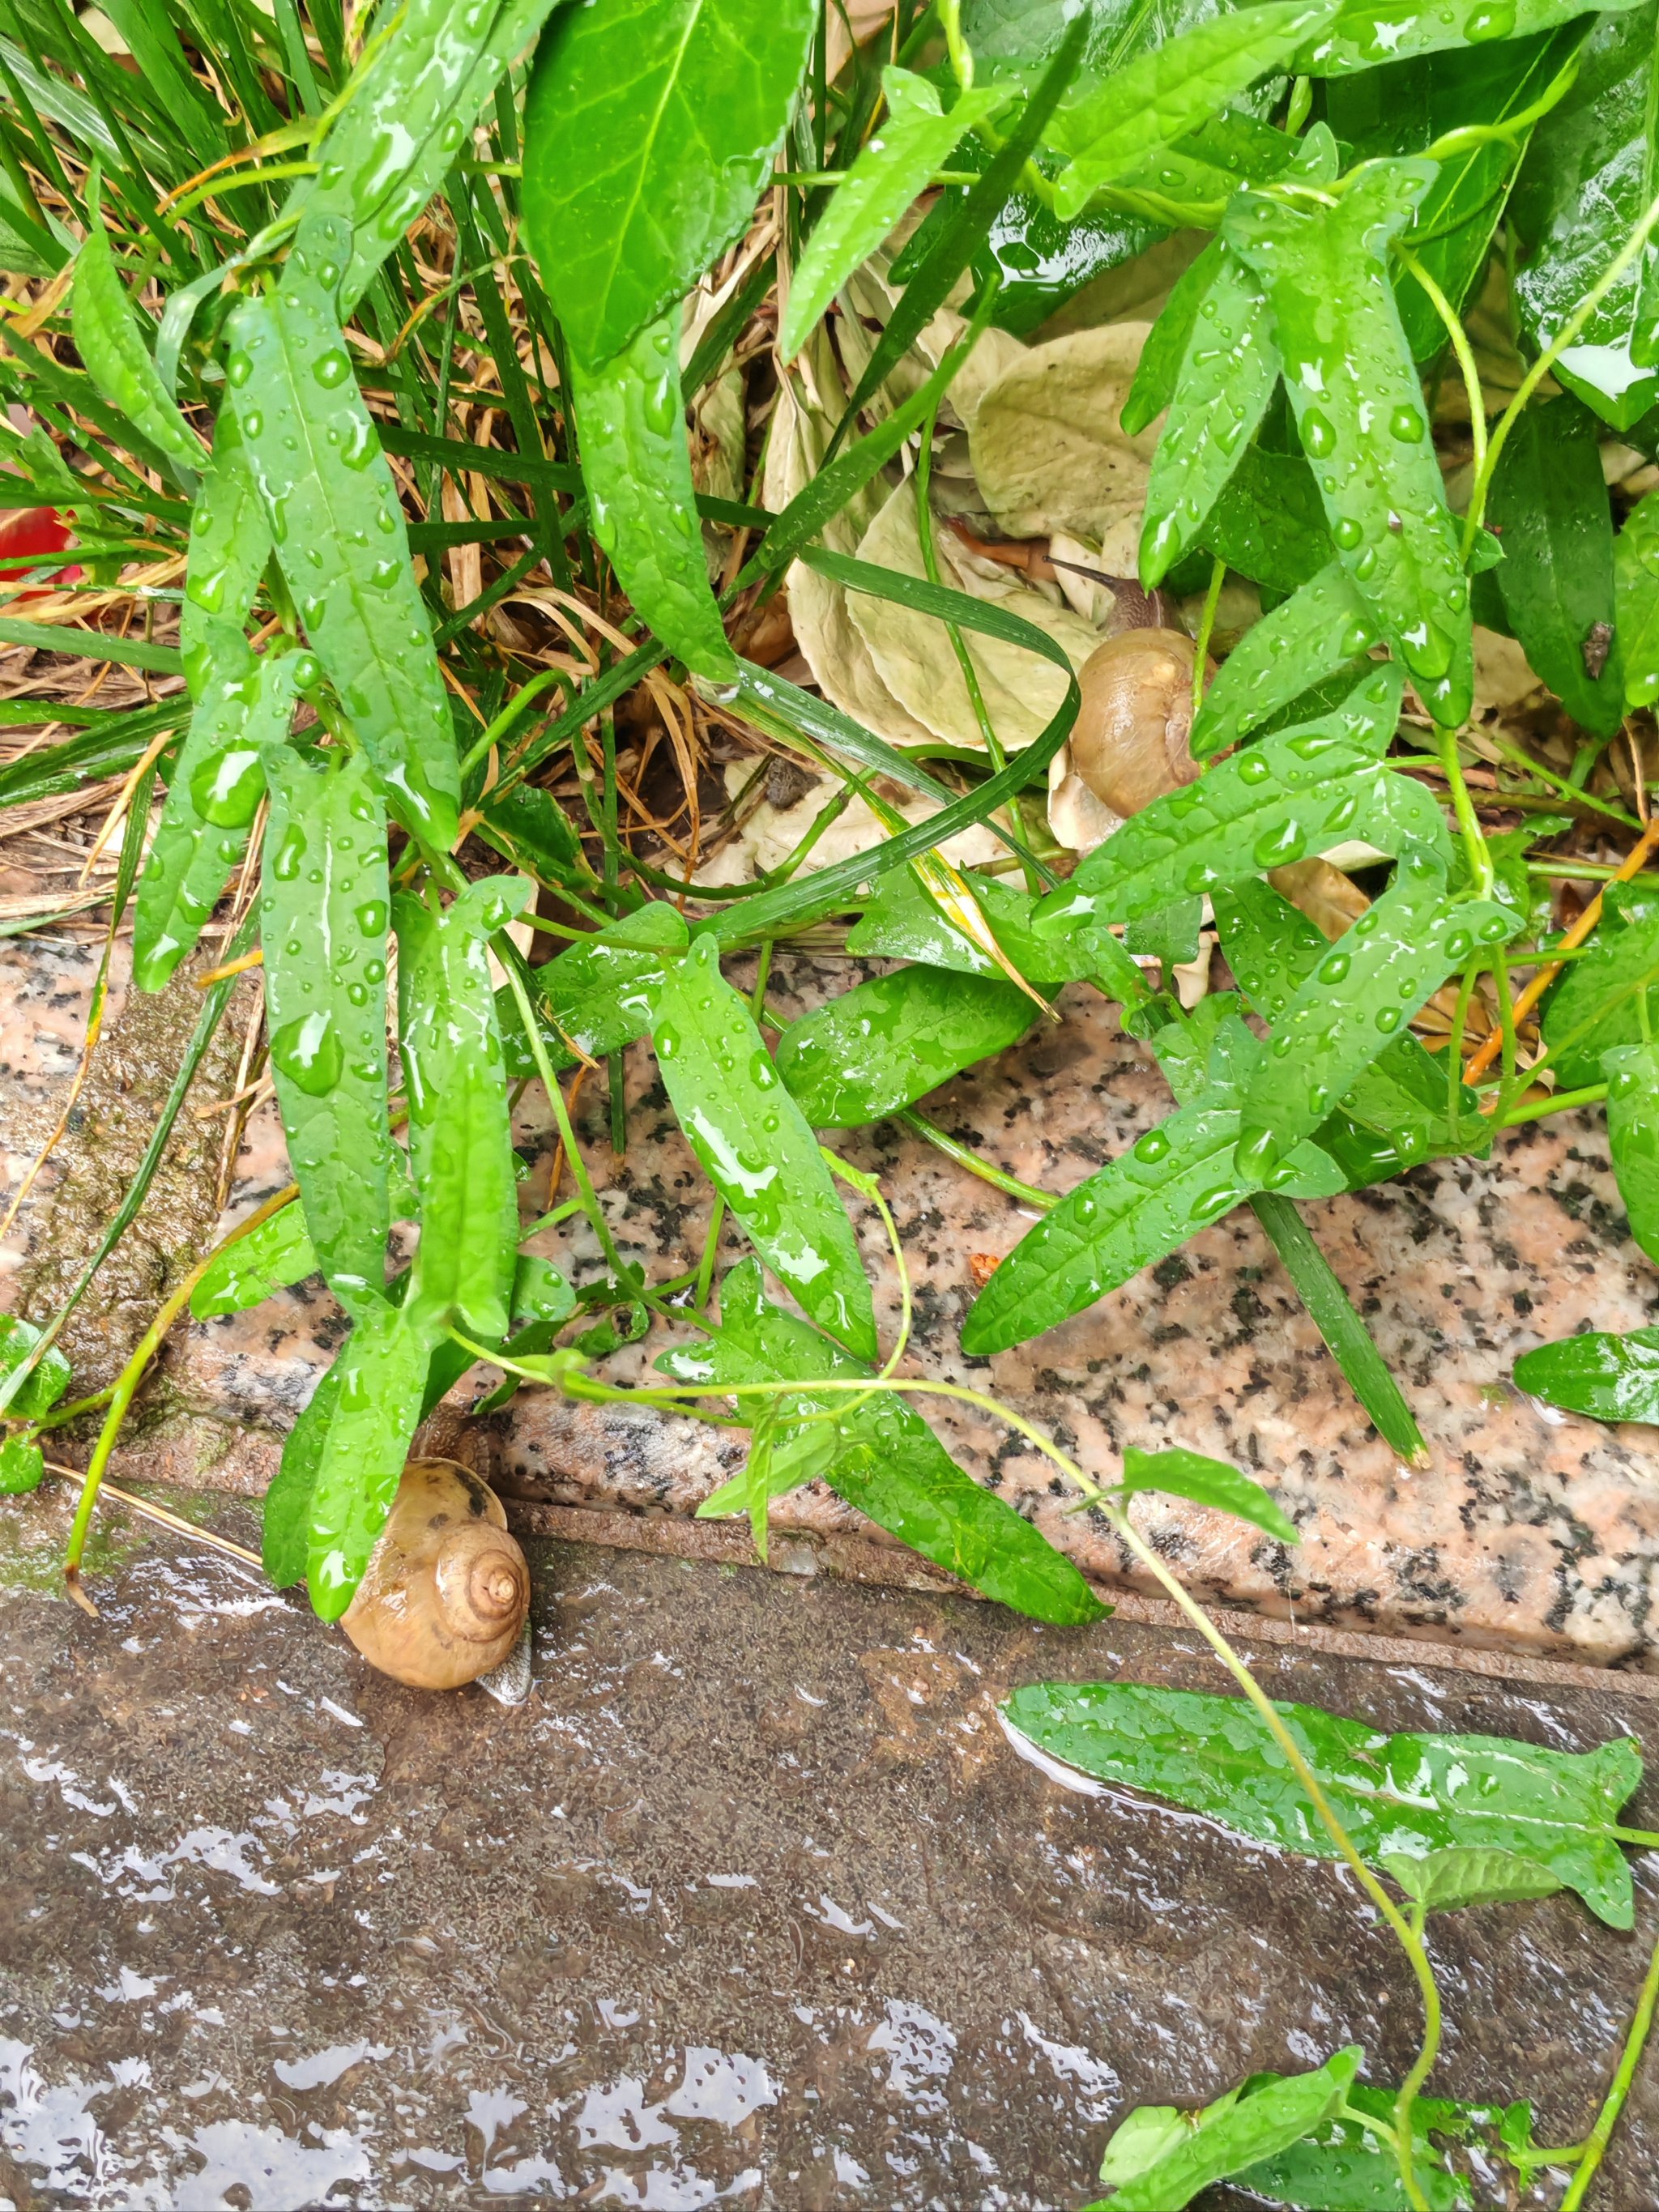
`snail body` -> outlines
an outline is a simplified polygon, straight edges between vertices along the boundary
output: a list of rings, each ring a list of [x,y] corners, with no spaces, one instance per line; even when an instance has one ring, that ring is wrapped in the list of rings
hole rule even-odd
[[[429,1689],[456,1688],[491,1671],[514,1650],[529,1610],[530,1581],[524,1554],[507,1528],[505,1510],[478,1476],[452,1460],[417,1458],[405,1467],[392,1510],[341,1626],[355,1646],[376,1668],[411,1686]]]

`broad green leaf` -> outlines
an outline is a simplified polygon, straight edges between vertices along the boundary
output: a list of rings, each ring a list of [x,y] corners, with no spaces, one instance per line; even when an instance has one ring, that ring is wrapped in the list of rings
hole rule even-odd
[[[777,1072],[813,1128],[857,1127],[914,1102],[971,1065],[1004,1051],[1030,1030],[1039,1012],[1017,987],[991,975],[970,975],[919,964],[859,984],[805,1016],[783,1033],[777,1049]]]
[[[1287,1146],[1316,1130],[1454,969],[1465,965],[1478,945],[1500,944],[1514,934],[1521,918],[1497,902],[1448,899],[1441,859],[1423,847],[1406,846],[1389,890],[1346,931],[1297,989],[1281,1015],[1243,1102],[1239,1157],[1240,1171],[1266,1178]]]
[[[697,517],[679,380],[677,311],[639,330],[623,351],[589,369],[572,362],[572,393],[595,533],[640,614],[658,637],[696,673],[724,684],[736,678],[737,664],[710,590],[701,524]]]
[[[1338,2114],[1273,2157],[1237,2175],[1238,2186],[1270,2203],[1297,2207],[1298,2212],[1410,2212],[1391,2141],[1360,2122]],[[1431,2136],[1464,2142],[1492,2130],[1504,2116],[1501,2107],[1453,2105],[1447,2100],[1418,2098],[1412,2109],[1415,2172],[1430,2212],[1461,2212],[1470,2202],[1468,2185],[1452,2166],[1453,2152],[1434,2145]],[[1396,2092],[1357,2083],[1346,2093],[1346,2110],[1365,2113],[1391,2128]]]
[[[1650,492],[1630,514],[1614,544],[1616,626],[1625,668],[1626,702],[1630,708],[1651,705],[1659,699],[1659,492]]]
[[[291,1203],[222,1251],[191,1292],[190,1307],[193,1318],[203,1321],[245,1310],[258,1304],[277,1290],[304,1279],[318,1270],[319,1260],[307,1233],[301,1206]]]
[[[595,0],[557,15],[541,41],[526,101],[524,202],[528,235],[555,311],[578,360],[591,367],[611,360],[679,299],[749,222],[802,74],[818,15],[810,0],[782,0],[758,12],[740,0]]]
[[[721,1287],[721,1331],[712,1342],[670,1352],[657,1364],[680,1380],[708,1382],[710,1389],[775,1378],[805,1385],[783,1402],[796,1415],[829,1410],[838,1445],[824,1477],[847,1502],[926,1557],[1012,1609],[1058,1626],[1098,1620],[1106,1612],[1074,1565],[1000,1497],[980,1486],[953,1462],[912,1403],[895,1394],[811,1393],[812,1381],[870,1373],[870,1369],[764,1299],[759,1266],[747,1260],[727,1273]],[[761,1400],[738,1399],[738,1418],[755,1421]]]
[[[1127,1493],[1152,1490],[1184,1498],[1249,1521],[1287,1545],[1299,1542],[1299,1531],[1265,1488],[1232,1466],[1181,1447],[1151,1454],[1131,1445],[1124,1450],[1121,1488]]]
[[[1610,1049],[1602,1062],[1608,1081],[1607,1117],[1610,1150],[1615,1178],[1633,1237],[1649,1257],[1659,1265],[1659,1045],[1651,1041]]]
[[[1449,843],[1439,805],[1423,787],[1391,770],[1380,757],[1394,732],[1400,696],[1399,671],[1389,665],[1365,679],[1337,711],[1317,721],[1267,738],[1206,769],[1198,781],[1158,798],[1086,856],[1072,879],[1111,920],[1134,921],[1179,899],[1207,895],[1358,837],[1395,854],[1413,842],[1449,857]]]
[[[43,1418],[61,1398],[72,1379],[69,1359],[54,1348],[48,1350],[15,1396],[5,1402],[5,1411],[9,1419],[33,1420]],[[41,1330],[16,1315],[0,1314],[0,1376],[14,1374],[40,1340]]]
[[[1171,2141],[1165,2135],[1138,2135],[1122,2151],[1115,2136],[1102,2168],[1102,2179],[1116,2184],[1113,2196],[1089,2212],[1178,2212],[1207,2186],[1285,2149],[1341,2111],[1364,2055],[1358,2045],[1346,2047],[1308,2075],[1272,2078],[1247,2095],[1226,2098],[1201,2112],[1181,2116],[1181,2132]],[[1149,2149],[1156,2151],[1150,2163],[1138,2163]]]
[[[453,726],[423,604],[411,568],[401,501],[324,289],[315,272],[294,254],[277,294],[248,300],[232,317],[227,374],[247,453],[281,561],[312,646],[400,820],[435,848],[447,848],[455,838],[459,786]]]
[[[329,1375],[339,1380],[318,1449],[307,1505],[306,1575],[313,1610],[324,1620],[337,1620],[347,1610],[392,1504],[421,1413],[431,1339],[409,1314],[377,1298],[363,1304]]]
[[[1334,207],[1297,203],[1246,190],[1229,210],[1223,234],[1257,272],[1271,300],[1287,387],[1304,451],[1312,463],[1340,562],[1409,669],[1431,709],[1443,724],[1457,726],[1470,709],[1473,680],[1472,618],[1456,526],[1448,507],[1419,379],[1401,325],[1386,259],[1389,243],[1411,220],[1435,173],[1428,162],[1378,161],[1358,170]]]
[[[453,0],[412,0],[392,21],[392,34],[361,71],[313,153],[319,174],[295,187],[289,206],[302,215],[297,245],[303,252],[317,248],[319,276],[345,319],[350,315],[377,271],[451,170],[477,113],[550,12],[550,0],[472,0],[459,8]]]
[[[896,67],[887,67],[881,80],[889,114],[877,133],[866,143],[813,230],[791,281],[778,343],[782,359],[792,360],[842,284],[882,242],[964,135],[1006,102],[1006,90],[992,87],[961,94],[948,114],[942,112],[939,91],[927,80]]]
[[[228,404],[222,406],[214,423],[213,449],[191,507],[186,573],[179,631],[185,676],[193,697],[200,697],[214,672],[210,640],[222,625],[240,631],[250,612],[272,547],[269,525],[246,456],[236,410]]]
[[[197,705],[174,765],[167,801],[138,887],[134,927],[134,974],[141,989],[160,991],[193,946],[246,848],[251,824],[265,794],[265,750],[285,740],[292,717],[300,654],[255,655],[239,626],[198,618],[194,647]]]
[[[1524,35],[1557,26],[1586,12],[1583,0],[1485,0],[1465,10],[1425,9],[1404,11],[1387,6],[1382,0],[1347,0],[1328,28],[1314,38],[1291,66],[1304,73],[1324,76],[1372,69],[1378,62]],[[1613,0],[1613,8],[1629,8],[1633,0]]]
[[[291,1164],[311,1238],[330,1287],[354,1316],[381,1303],[389,1216],[389,1171],[393,1149],[388,1120],[386,1053],[386,947],[389,896],[385,821],[362,757],[326,754],[313,764],[296,751],[274,745],[264,757],[271,805],[264,841],[260,917],[270,1059]]]
[[[874,1357],[876,1338],[871,1293],[852,1228],[806,1119],[782,1082],[744,1000],[721,976],[716,943],[702,935],[663,980],[653,1023],[654,1042],[665,1088],[682,1127],[706,1172],[765,1260],[814,1321],[860,1356]]]
[[[1261,1179],[1241,1176],[1235,1164],[1239,1129],[1240,1081],[1261,1047],[1240,1024],[1212,1062],[1211,1085],[1073,1190],[1030,1230],[991,1277],[964,1322],[960,1342],[969,1357],[993,1353],[1054,1328],[1164,1256],[1261,1186]],[[1313,1146],[1301,1145],[1280,1165],[1279,1188],[1305,1196],[1332,1195],[1343,1180],[1333,1164]]]
[[[1602,1074],[1602,1056],[1613,1047],[1642,1042],[1644,1034],[1639,1006],[1659,984],[1659,895],[1639,883],[1607,886],[1601,923],[1580,957],[1569,964],[1546,1003],[1541,1028],[1562,1085],[1569,1088],[1596,1082]]]
[[[530,994],[553,1066],[574,1066],[581,1057],[598,1060],[647,1035],[654,1019],[659,992],[669,963],[664,955],[682,955],[690,941],[689,928],[677,909],[665,902],[654,901],[604,928],[531,973]],[[511,988],[504,986],[496,996],[496,1018],[506,1050],[507,1072],[515,1081],[537,1073]]]
[[[1522,341],[1531,353],[1547,344],[1616,257],[1651,196],[1646,149],[1652,112],[1656,21],[1653,0],[1627,10],[1601,13],[1580,51],[1578,74],[1565,98],[1539,122],[1510,198],[1510,216],[1516,260],[1514,294]],[[1659,371],[1639,365],[1632,349],[1639,330],[1640,265],[1618,281],[1552,372],[1617,431],[1630,430],[1659,400]]]
[[[1618,732],[1625,710],[1623,655],[1615,628],[1613,540],[1609,497],[1601,473],[1597,421],[1574,395],[1567,393],[1546,404],[1529,406],[1514,424],[1494,473],[1487,509],[1489,524],[1501,534],[1505,557],[1491,576],[1510,629],[1536,673],[1549,685],[1577,721],[1605,738]]]
[[[1451,1846],[1498,1848],[1544,1864],[1610,1926],[1627,1929],[1632,1922],[1632,1880],[1615,1834],[1619,1812],[1642,1778],[1638,1746],[1628,1738],[1608,1741],[1588,1754],[1571,1754],[1492,1736],[1384,1733],[1313,1706],[1276,1703],[1341,1823],[1368,1863],[1387,1852],[1423,1855]],[[1002,1708],[1009,1723],[1050,1755],[1092,1776],[1146,1790],[1217,1819],[1238,1833],[1310,1856],[1334,1857],[1334,1846],[1264,1722],[1244,1699],[1123,1683],[1037,1684],[1018,1690]]]
[[[591,881],[577,830],[550,792],[520,782],[501,798],[487,797],[482,801],[477,833],[507,860],[540,882],[558,884]]]
[[[1377,1863],[1412,1899],[1432,1911],[1460,1909],[1474,1904],[1524,1900],[1551,1895],[1565,1886],[1553,1871],[1538,1862],[1507,1850],[1478,1845],[1446,1847],[1422,1856],[1408,1853],[1381,1852]]]
[[[1047,988],[1084,978],[1096,980],[1107,995],[1133,1005],[1149,995],[1142,976],[1085,894],[1045,902],[1042,925],[1034,922],[1038,897],[992,877],[970,870],[965,879],[1002,950],[1024,976]],[[898,957],[973,975],[994,976],[1000,972],[988,954],[952,926],[918,880],[913,868],[899,867],[880,877],[848,939],[848,951],[854,955]]]
[[[1197,128],[1258,79],[1273,71],[1333,12],[1328,0],[1273,0],[1271,4],[1245,8],[1195,26],[1100,78],[1079,82],[1049,121],[1048,142],[1073,158],[1054,185],[1056,210],[1065,219],[1079,215],[1097,190],[1128,174],[1149,156]]]
[[[1245,448],[1197,534],[1200,545],[1232,569],[1279,594],[1294,594],[1334,563],[1334,550],[1314,476],[1304,456],[1268,451],[1256,444]],[[1352,601],[1356,620],[1364,614],[1356,592]]]
[[[1134,437],[1145,429],[1170,405],[1197,325],[1200,307],[1217,276],[1222,252],[1221,240],[1212,239],[1177,280],[1146,338],[1128,394],[1120,411],[1120,423],[1126,435]]]
[[[45,1476],[44,1455],[40,1443],[26,1439],[14,1431],[0,1438],[0,1496],[26,1495],[39,1487]]]
[[[823,1420],[799,1425],[781,1438],[777,1436],[779,1399],[756,1421],[746,1464],[738,1474],[720,1486],[697,1507],[697,1518],[722,1518],[747,1514],[757,1551],[763,1562],[769,1561],[769,1502],[827,1473],[843,1444],[835,1424]]]
[[[141,333],[136,312],[115,263],[94,191],[90,227],[76,259],[71,313],[76,346],[95,386],[147,443],[166,457],[188,489],[206,461],[204,450],[162,385]]]
[[[1223,242],[1218,260],[1199,309],[1191,341],[1185,350],[1149,476],[1139,553],[1140,581],[1150,591],[1199,539],[1203,526],[1256,430],[1279,380],[1280,365],[1271,312],[1255,276]]]
[[[1585,1333],[1536,1348],[1517,1360],[1512,1373],[1516,1387],[1562,1408],[1607,1422],[1632,1420],[1659,1425],[1659,1327],[1619,1334]]]
[[[575,1294],[567,1278],[555,1266],[536,1255],[525,1254],[518,1258],[514,1275],[510,1306],[513,1322],[519,1328],[535,1322],[556,1327],[569,1317],[575,1309]]]
[[[1205,694],[1188,739],[1194,756],[1201,761],[1240,742],[1247,733],[1299,697],[1310,686],[1368,652],[1380,639],[1380,628],[1343,565],[1334,561],[1245,633]]]
[[[447,909],[438,911],[414,895],[399,893],[392,902],[399,956],[399,1048],[408,1096],[410,1163],[420,1205],[421,1235],[410,1306],[430,1322],[456,1317],[476,1335],[499,1336],[507,1328],[520,1225],[507,1085],[486,944],[523,905],[531,888],[522,878],[491,878],[470,883]]]

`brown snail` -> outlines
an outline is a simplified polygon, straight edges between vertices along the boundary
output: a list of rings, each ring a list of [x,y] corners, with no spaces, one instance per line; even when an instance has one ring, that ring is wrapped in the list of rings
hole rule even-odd
[[[515,1650],[528,1612],[530,1586],[527,1565],[496,1498],[481,1479],[453,1460],[417,1458],[406,1464],[392,1510],[342,1626],[357,1650],[376,1668],[410,1686],[434,1690],[459,1687],[493,1670]]]
[[[1169,792],[1195,781],[1200,770],[1189,749],[1194,645],[1183,633],[1163,628],[1134,628],[1109,638],[1091,654],[1078,676],[1083,702],[1069,739],[1070,767],[1098,799],[1119,817],[1129,817]]]

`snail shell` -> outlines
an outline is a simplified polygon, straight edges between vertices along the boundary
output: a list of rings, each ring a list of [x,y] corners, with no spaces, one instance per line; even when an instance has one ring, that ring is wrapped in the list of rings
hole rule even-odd
[[[376,1668],[410,1686],[430,1689],[456,1688],[494,1669],[514,1650],[528,1612],[531,1582],[523,1553],[507,1528],[504,1510],[489,1487],[470,1470],[450,1460],[420,1458],[406,1464],[392,1510],[342,1626],[357,1650]]]
[[[1079,678],[1083,702],[1069,741],[1070,766],[1095,796],[1120,817],[1133,816],[1163,795],[1196,780],[1200,770],[1189,749],[1194,645],[1183,633],[1162,628],[1133,628],[1108,639],[1085,662]]]

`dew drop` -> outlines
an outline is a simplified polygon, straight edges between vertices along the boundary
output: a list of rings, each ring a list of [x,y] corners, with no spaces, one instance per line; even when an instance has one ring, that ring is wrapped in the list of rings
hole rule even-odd
[[[1473,948],[1473,938],[1468,931],[1462,929],[1455,929],[1449,933],[1444,941],[1443,951],[1446,958],[1454,963],[1461,963],[1468,957]]]
[[[322,1096],[333,1088],[339,1079],[344,1060],[341,1044],[329,1013],[319,1009],[279,1028],[271,1038],[270,1056],[279,1073],[309,1096]]]
[[[1327,416],[1318,410],[1310,408],[1303,416],[1300,425],[1302,441],[1307,454],[1315,460],[1325,459],[1334,452],[1337,441],[1334,428]]]
[[[246,435],[250,441],[257,441],[261,435],[264,428],[263,415],[259,410],[249,410],[242,418],[242,427]]]
[[[1237,762],[1237,772],[1240,781],[1249,785],[1259,785],[1271,779],[1272,770],[1270,763],[1258,751],[1246,751]]]
[[[1401,1017],[1399,1008],[1384,1006],[1377,1011],[1374,1018],[1376,1029],[1386,1034],[1398,1028]]]
[[[1351,959],[1347,954],[1340,951],[1331,954],[1321,965],[1318,971],[1320,981],[1332,985],[1340,984],[1350,973]]]
[[[1361,525],[1352,516],[1343,516],[1336,524],[1333,533],[1335,542],[1341,550],[1351,551],[1356,550],[1362,543],[1364,533]]]
[[[1166,1156],[1170,1150],[1170,1139],[1162,1130],[1155,1128],[1146,1133],[1135,1142],[1133,1150],[1135,1158],[1146,1163],[1155,1163]]]
[[[258,749],[251,745],[233,745],[203,762],[192,775],[190,787],[191,799],[199,816],[218,827],[237,828],[252,822],[265,786]]]
[[[348,380],[351,374],[349,359],[343,349],[335,348],[322,355],[313,365],[312,374],[317,383],[330,390],[337,387]]]
[[[1306,846],[1306,833],[1299,823],[1287,820],[1277,829],[1258,840],[1253,850],[1253,863],[1259,869],[1266,871],[1292,863],[1303,857]]]
[[[252,374],[253,363],[251,356],[245,351],[238,349],[230,354],[226,365],[226,377],[231,386],[239,388],[246,385]]]
[[[1406,402],[1396,407],[1389,416],[1389,428],[1392,436],[1404,443],[1420,443],[1425,434],[1425,426],[1421,410]]]
[[[277,881],[292,882],[299,878],[307,847],[304,828],[299,822],[292,822],[286,827],[272,864],[272,874]]]
[[[355,920],[365,935],[377,939],[384,936],[387,920],[387,904],[383,899],[372,898],[355,908]]]

